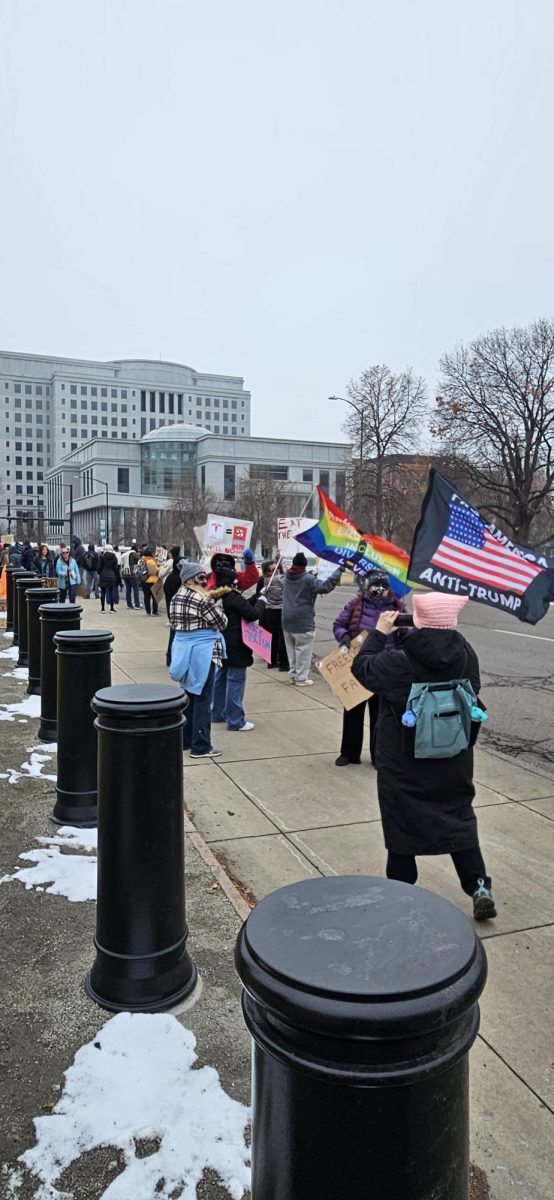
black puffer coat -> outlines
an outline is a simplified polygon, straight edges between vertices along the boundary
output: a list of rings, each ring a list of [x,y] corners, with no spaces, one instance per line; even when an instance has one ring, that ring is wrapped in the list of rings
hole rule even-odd
[[[241,624],[242,619],[248,622],[256,621],[265,613],[266,605],[263,600],[247,599],[237,590],[232,590],[223,597],[222,604],[228,623],[224,636],[226,645],[226,664],[231,667],[242,668],[253,666],[253,654],[249,647],[245,645],[242,639]]]
[[[473,782],[473,748],[469,749],[450,759],[416,759],[403,755],[401,747],[401,719],[413,682],[443,682],[458,678],[469,678],[477,696],[480,688],[479,663],[474,650],[457,630],[419,629],[411,634],[402,650],[385,650],[385,636],[378,631],[371,632],[354,660],[352,671],[360,683],[380,696],[376,752],[379,802],[386,848],[400,854],[442,854],[475,847],[478,843],[477,825],[472,805],[475,793]]]
[[[107,551],[101,555],[99,563],[99,581],[101,587],[120,586],[122,585],[120,570],[116,556],[113,552]]]

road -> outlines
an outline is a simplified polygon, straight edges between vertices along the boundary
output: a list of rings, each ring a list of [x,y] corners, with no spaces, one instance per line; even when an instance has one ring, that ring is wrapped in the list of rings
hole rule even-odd
[[[537,626],[528,625],[508,615],[500,613],[490,607],[470,602],[461,614],[460,629],[475,648],[480,660],[483,698],[490,716],[480,735],[480,745],[499,751],[554,775],[554,606]],[[352,589],[344,587],[317,601],[317,654],[326,654],[336,645],[332,636],[332,621],[339,610],[354,593]]]

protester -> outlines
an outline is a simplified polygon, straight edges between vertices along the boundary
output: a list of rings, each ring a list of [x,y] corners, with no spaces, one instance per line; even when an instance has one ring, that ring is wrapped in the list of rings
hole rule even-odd
[[[105,613],[105,603],[107,598],[112,613],[116,612],[115,606],[119,601],[119,588],[123,586],[118,561],[111,545],[106,544],[100,557],[98,566],[100,587],[101,611]]]
[[[259,573],[254,560],[254,554],[250,548],[246,548],[243,555],[245,570],[240,572],[236,570],[236,561],[233,555],[218,552],[213,555],[211,561],[211,574],[208,580],[208,588],[216,587],[216,573],[219,568],[228,569],[236,571],[237,578],[240,592],[244,592],[256,585],[259,579]]]
[[[253,665],[253,655],[251,649],[242,640],[242,620],[253,623],[263,616],[267,602],[265,594],[249,600],[240,594],[236,571],[218,567],[216,578],[218,587],[229,589],[222,599],[222,606],[227,619],[227,628],[225,638],[226,652],[222,666],[217,670],[215,678],[212,719],[213,723],[226,723],[229,731],[252,731],[255,725],[246,719],[243,706],[247,668]]]
[[[207,591],[207,574],[200,564],[183,560],[180,567],[181,585],[170,604],[170,621],[175,634],[172,648],[170,674],[186,691],[189,703],[183,735],[184,750],[190,750],[191,758],[212,758],[221,756],[221,751],[213,747],[211,739],[211,709],[215,668],[221,666],[226,650],[222,635],[227,626],[227,618],[218,601],[222,593]]]
[[[387,638],[393,633],[397,614],[391,611],[383,612],[353,662],[352,671],[358,682],[381,697],[376,746],[379,803],[387,852],[387,877],[414,884],[418,877],[416,856],[422,854],[450,854],[464,891],[473,898],[473,914],[477,921],[497,916],[491,892],[491,884],[480,849],[476,817],[472,807],[475,791],[473,780],[473,746],[479,727],[476,710],[472,710],[471,737],[454,757],[414,757],[414,730],[407,724],[407,704],[412,684],[435,684],[468,679],[477,698],[480,687],[479,663],[474,649],[457,630],[457,618],[468,597],[435,594],[413,595],[414,630],[402,650],[386,650]]]
[[[34,570],[35,551],[32,546],[29,540],[24,540],[21,558],[21,566],[28,571]]]
[[[52,556],[49,549],[48,545],[44,544],[39,544],[34,560],[33,569],[42,579],[48,579],[57,577]]]
[[[158,568],[154,556],[154,550],[150,547],[145,547],[139,559],[136,572],[140,584],[143,592],[146,615],[158,616],[158,603],[152,591],[152,587],[156,582],[158,578]]]
[[[89,543],[84,558],[84,574],[86,590],[86,598],[89,600],[92,592],[97,599],[100,595],[98,570],[100,558],[99,554],[96,552],[94,544]]]
[[[20,567],[22,563],[22,552],[23,548],[20,542],[17,541],[9,545],[9,564],[15,567]]]
[[[85,568],[85,559],[87,553],[80,538],[74,535],[73,540],[73,555],[81,573],[82,574]]]
[[[179,545],[170,547],[170,556],[169,560],[170,568],[165,574],[163,580],[163,586],[167,612],[169,617],[171,601],[181,586],[180,564],[184,561]],[[166,663],[169,667],[171,659],[171,650],[175,631],[170,626],[168,645],[166,653]]]
[[[136,575],[135,567],[136,569],[139,559],[138,551],[132,545],[130,549],[122,553],[121,558],[120,569],[123,582],[125,587],[126,599],[126,604],[129,609],[140,609],[142,606],[140,602],[140,592],[139,581]]]
[[[270,560],[262,563],[262,577],[258,582],[256,592],[258,596],[262,588],[266,588],[267,602],[266,610],[260,620],[260,625],[272,635],[271,650],[271,659],[267,669],[278,669],[283,672],[288,672],[289,664],[282,625],[282,611],[284,579],[281,563]]]
[[[289,678],[291,683],[303,687],[312,685],[313,681],[308,677],[311,666],[313,645],[315,634],[315,602],[318,595],[328,594],[337,586],[345,569],[341,566],[325,580],[319,580],[307,571],[307,558],[301,551],[293,557],[292,567],[284,575],[282,625],[289,662]]]
[[[64,547],[59,557],[56,562],[55,569],[56,575],[58,579],[59,597],[60,604],[68,600],[70,604],[75,604],[76,594],[76,587],[81,583],[81,578],[78,566],[68,547]]]
[[[399,612],[403,610],[403,603],[394,597],[386,574],[376,570],[364,578],[358,577],[359,593],[347,603],[333,623],[333,633],[340,647],[346,652],[355,638],[361,633],[373,630],[382,612],[386,611]],[[370,750],[371,763],[375,766],[375,750],[379,704],[379,696],[374,695],[349,710],[344,709],[341,749],[335,765],[340,767],[360,763],[363,744],[363,734],[366,704],[369,710]],[[404,631],[399,630],[391,632],[386,642],[386,648],[391,650],[405,636]]]

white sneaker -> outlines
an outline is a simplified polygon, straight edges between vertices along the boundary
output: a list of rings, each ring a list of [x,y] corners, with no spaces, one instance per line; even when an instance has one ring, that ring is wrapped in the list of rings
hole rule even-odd
[[[255,724],[251,722],[247,721],[240,727],[239,732],[252,730],[255,728]]]
[[[301,687],[309,686],[313,686],[313,680],[309,679],[307,679],[303,681],[296,681],[296,686]]]
[[[296,678],[293,676],[289,676],[289,681],[288,679],[289,684],[294,685],[296,684]]]

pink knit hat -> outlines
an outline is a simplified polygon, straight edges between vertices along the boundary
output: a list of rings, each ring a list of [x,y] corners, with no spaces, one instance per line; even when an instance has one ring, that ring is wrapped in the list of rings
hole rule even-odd
[[[414,627],[421,628],[456,629],[458,614],[468,601],[468,597],[434,593],[429,594],[413,594],[412,599]]]

